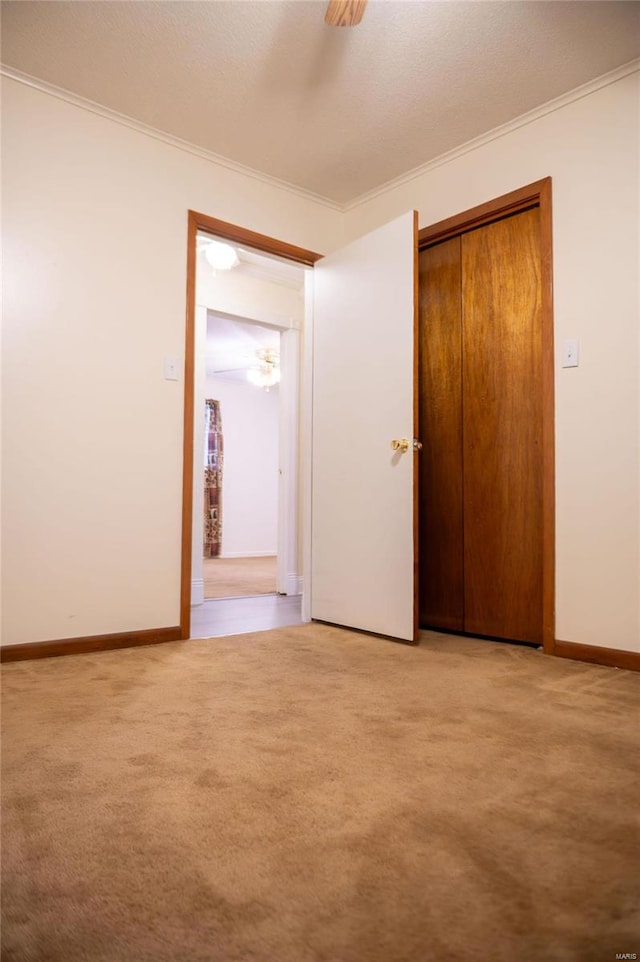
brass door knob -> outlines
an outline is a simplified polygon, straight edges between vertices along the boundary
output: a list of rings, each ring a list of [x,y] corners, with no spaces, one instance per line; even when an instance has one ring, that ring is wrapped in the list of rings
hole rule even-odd
[[[391,442],[391,448],[396,451],[400,451],[402,453],[406,453],[409,449],[410,446],[413,451],[419,451],[423,448],[422,442],[415,438],[411,441],[405,437],[401,439],[393,439]]]
[[[391,442],[391,448],[396,451],[400,451],[401,453],[405,453],[409,448],[411,442],[406,437],[401,439],[393,439]]]

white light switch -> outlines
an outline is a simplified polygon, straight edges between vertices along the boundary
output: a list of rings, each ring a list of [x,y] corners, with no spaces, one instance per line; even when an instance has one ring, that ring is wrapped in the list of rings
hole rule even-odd
[[[562,363],[562,368],[575,367],[579,366],[579,340],[576,338],[572,339],[567,339],[563,342]]]
[[[176,357],[166,357],[164,361],[164,378],[168,380],[179,380],[179,359]]]

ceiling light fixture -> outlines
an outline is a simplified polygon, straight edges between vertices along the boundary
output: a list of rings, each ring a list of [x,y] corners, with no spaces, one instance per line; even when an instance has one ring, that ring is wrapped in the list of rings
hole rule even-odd
[[[267,349],[259,352],[260,361],[259,365],[247,370],[247,379],[255,386],[264,388],[264,390],[268,392],[270,388],[280,382],[279,356],[271,350]]]
[[[239,259],[235,250],[231,245],[217,241],[210,241],[204,249],[205,258],[210,265],[216,270],[229,270],[235,267],[239,264]]]

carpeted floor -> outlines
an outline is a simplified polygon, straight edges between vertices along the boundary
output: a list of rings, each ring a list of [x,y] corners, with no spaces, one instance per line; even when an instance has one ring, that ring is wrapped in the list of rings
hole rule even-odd
[[[203,559],[204,595],[206,599],[243,597],[276,592],[277,570],[277,556],[265,557],[227,558]]]
[[[419,649],[317,624],[245,636],[12,664],[4,667],[3,959],[13,962],[530,962],[610,962],[618,952],[640,952],[638,853],[638,674],[546,657],[531,649],[426,633]]]

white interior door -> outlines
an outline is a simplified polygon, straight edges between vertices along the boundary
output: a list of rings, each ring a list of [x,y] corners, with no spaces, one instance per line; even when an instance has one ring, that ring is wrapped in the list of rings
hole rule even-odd
[[[414,486],[417,482],[416,457],[411,446],[405,453],[391,449],[392,439],[414,438],[415,332],[416,328],[417,214],[410,212],[321,260],[314,268],[313,413],[311,583],[311,618],[413,641],[415,636],[414,553],[415,549]]]

